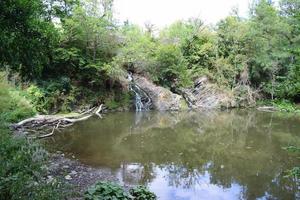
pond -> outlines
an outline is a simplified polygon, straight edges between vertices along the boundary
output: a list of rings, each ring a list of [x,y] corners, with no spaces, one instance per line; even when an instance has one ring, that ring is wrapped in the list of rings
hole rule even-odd
[[[297,155],[286,152],[282,147],[293,145],[300,146],[300,118],[292,115],[242,110],[231,110],[233,111],[181,112],[127,112],[106,114],[103,119],[95,118],[80,122],[56,135],[49,141],[52,149],[61,151],[75,155],[81,163],[98,168],[109,169],[114,176],[118,178],[122,185],[129,185],[146,184],[161,200],[240,199],[300,199],[299,185],[290,178],[284,178],[286,170],[300,164]]]

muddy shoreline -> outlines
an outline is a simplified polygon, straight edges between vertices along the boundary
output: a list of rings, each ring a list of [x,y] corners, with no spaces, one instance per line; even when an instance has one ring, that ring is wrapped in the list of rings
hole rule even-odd
[[[86,191],[88,187],[99,181],[103,181],[120,182],[116,176],[112,173],[110,169],[106,168],[94,168],[83,164],[78,161],[74,156],[70,155],[66,155],[58,150],[57,152],[53,153],[49,153],[49,159],[46,165],[47,169],[47,176],[46,178],[48,183],[58,180],[66,185],[67,189],[70,189],[70,196],[66,199],[75,200],[83,199],[84,192]],[[124,186],[125,190],[128,187]]]

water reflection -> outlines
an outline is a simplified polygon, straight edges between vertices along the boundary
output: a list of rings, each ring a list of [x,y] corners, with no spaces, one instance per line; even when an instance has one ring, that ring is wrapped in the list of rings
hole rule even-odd
[[[106,115],[103,120],[93,119],[77,124],[61,133],[56,135],[54,144],[50,141],[54,148],[75,154],[83,163],[97,167],[108,167],[125,185],[146,184],[162,199],[239,199],[299,199],[299,188],[294,181],[283,177],[284,170],[300,163],[296,157],[285,152],[281,147],[291,144],[300,146],[300,119],[294,116],[285,116],[272,113],[241,111],[229,111],[227,112],[212,112],[198,113],[194,112],[164,113],[151,112],[145,113],[118,113]]]

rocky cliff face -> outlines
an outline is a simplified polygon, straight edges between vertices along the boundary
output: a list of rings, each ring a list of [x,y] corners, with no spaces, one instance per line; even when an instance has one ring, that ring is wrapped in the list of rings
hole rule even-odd
[[[169,90],[165,88],[156,85],[144,77],[137,75],[133,75],[134,81],[138,86],[148,94],[152,101],[152,105],[154,110],[164,111],[169,110],[174,110],[172,111],[179,110],[183,110],[188,109],[188,107],[183,97],[177,94],[173,93]]]
[[[229,108],[230,107],[234,107],[236,103],[235,102],[234,97],[229,94],[223,91],[218,88],[213,84],[209,83],[207,77],[202,77],[198,79],[194,82],[194,86],[190,88],[180,89],[179,88],[179,93],[181,93],[188,103],[189,107],[195,109],[209,109],[225,107]]]
[[[210,83],[207,77],[201,77],[197,79],[192,87],[188,88],[182,88],[177,90],[178,94],[172,93],[169,89],[156,85],[151,81],[144,77],[140,75],[134,74],[132,78],[135,84],[144,92],[150,97],[152,103],[151,108],[152,109],[160,111],[164,111],[171,110],[171,111],[186,110],[190,108],[199,110],[225,108],[229,108],[236,107],[237,104],[233,94],[227,91],[222,90],[214,84]]]

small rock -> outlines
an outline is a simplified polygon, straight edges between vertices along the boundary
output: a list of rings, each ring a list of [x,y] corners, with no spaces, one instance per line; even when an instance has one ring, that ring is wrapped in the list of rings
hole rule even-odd
[[[47,176],[47,178],[46,182],[49,183],[53,181],[53,177],[51,176]]]
[[[67,180],[72,180],[72,177],[70,175],[66,175],[65,178]]]
[[[71,173],[72,175],[76,175],[78,173],[74,170],[72,170]]]

